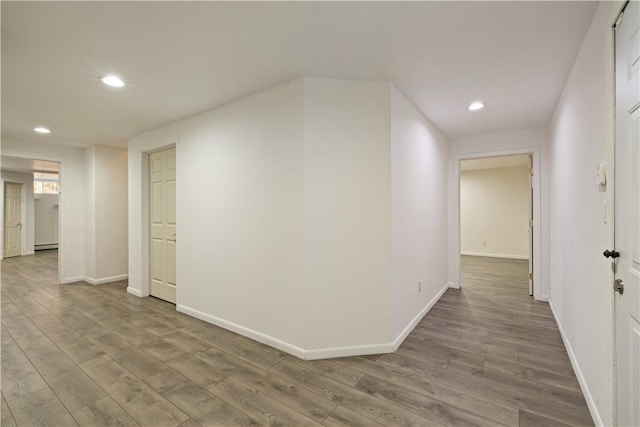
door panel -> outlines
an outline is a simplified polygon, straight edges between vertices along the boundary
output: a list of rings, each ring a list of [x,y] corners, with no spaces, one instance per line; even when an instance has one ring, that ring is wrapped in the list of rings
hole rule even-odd
[[[4,239],[3,256],[7,258],[21,255],[22,225],[21,221],[22,213],[22,184],[10,183],[5,183],[4,218]]]
[[[175,148],[170,148],[149,154],[150,222],[150,263],[149,267],[150,275],[150,294],[157,297],[173,303],[176,303],[176,153]]]
[[[638,2],[629,2],[616,30],[616,121],[615,164],[615,249],[619,252],[619,256],[615,261],[615,279],[621,281],[623,288],[615,294],[617,413],[617,424],[623,426],[640,426],[640,238],[640,167],[640,107],[639,59],[640,55],[640,11]]]

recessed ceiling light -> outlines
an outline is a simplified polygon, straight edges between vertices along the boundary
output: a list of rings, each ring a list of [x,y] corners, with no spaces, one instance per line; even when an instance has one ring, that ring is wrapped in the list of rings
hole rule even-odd
[[[114,75],[109,75],[101,77],[101,81],[105,84],[114,87],[123,87],[125,84],[122,79]]]
[[[49,129],[45,127],[37,127],[33,129],[35,132],[43,134],[47,134],[51,133],[50,129]]]
[[[468,110],[472,111],[476,111],[481,109],[485,106],[484,102],[480,101],[474,101],[468,106]]]

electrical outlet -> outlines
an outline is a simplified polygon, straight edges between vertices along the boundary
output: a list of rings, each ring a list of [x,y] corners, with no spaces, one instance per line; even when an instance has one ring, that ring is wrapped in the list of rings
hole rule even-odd
[[[421,281],[418,281],[418,291],[420,294],[421,290]]]

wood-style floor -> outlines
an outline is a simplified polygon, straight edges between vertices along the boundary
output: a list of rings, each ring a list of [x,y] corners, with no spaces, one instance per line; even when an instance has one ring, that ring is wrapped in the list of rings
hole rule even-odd
[[[252,425],[287,426],[380,426],[592,425],[591,419],[547,304],[533,301],[526,293],[526,263],[465,256],[463,263],[463,290],[449,290],[394,354],[305,362],[254,341],[176,312],[175,306],[153,298],[140,299],[125,293],[126,282],[97,286],[84,284],[56,285],[56,251],[48,251],[32,256],[7,259],[2,262],[2,426],[69,425],[219,426]]]

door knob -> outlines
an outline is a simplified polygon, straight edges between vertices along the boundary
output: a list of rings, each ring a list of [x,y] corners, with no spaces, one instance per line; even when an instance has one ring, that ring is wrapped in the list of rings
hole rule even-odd
[[[614,251],[606,250],[603,253],[603,255],[607,258],[612,258],[614,259],[619,257],[620,255],[619,251],[612,250]]]
[[[614,291],[617,292],[618,292],[622,295],[624,291],[624,285],[622,279],[615,279],[614,282]]]

